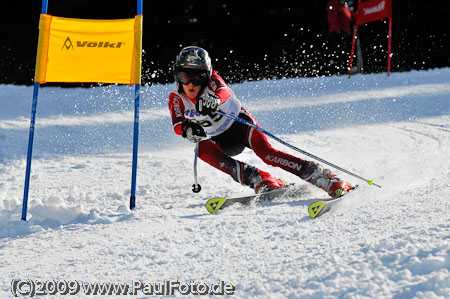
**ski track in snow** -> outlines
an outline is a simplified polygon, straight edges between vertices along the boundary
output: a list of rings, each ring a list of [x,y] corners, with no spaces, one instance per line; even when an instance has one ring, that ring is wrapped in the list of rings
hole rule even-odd
[[[142,105],[137,197],[137,209],[131,213],[127,207],[130,193],[131,167],[132,102],[126,98],[133,93],[127,88],[114,86],[85,89],[44,88],[40,96],[31,179],[28,222],[20,221],[32,87],[0,86],[0,283],[0,298],[11,297],[11,279],[74,280],[82,282],[160,282],[166,279],[185,282],[215,283],[221,279],[235,285],[235,298],[450,298],[450,186],[450,68],[418,72],[354,76],[350,79],[338,77],[249,82],[232,85],[262,125],[284,140],[331,162],[375,181],[383,188],[370,187],[346,174],[339,175],[362,188],[341,202],[337,208],[320,218],[312,220],[307,215],[307,207],[313,200],[327,198],[323,192],[278,169],[265,165],[249,150],[236,157],[282,178],[305,187],[304,195],[244,207],[237,205],[210,216],[202,204],[210,197],[251,194],[251,190],[235,183],[228,177],[199,161],[198,170],[202,193],[191,193],[193,179],[193,146],[172,133],[164,96],[171,86],[144,87]],[[121,104],[104,103],[112,97],[120,97]],[[20,98],[26,95],[31,98],[12,103],[9,98]],[[273,141],[274,147],[296,154]],[[153,103],[146,102],[146,96],[155,99]],[[277,107],[273,115],[269,107]],[[60,102],[45,98],[57,97]]]

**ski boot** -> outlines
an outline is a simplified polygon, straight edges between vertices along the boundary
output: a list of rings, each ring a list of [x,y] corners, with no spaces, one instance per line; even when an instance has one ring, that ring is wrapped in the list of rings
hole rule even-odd
[[[308,175],[305,177],[301,177],[305,180],[322,189],[327,192],[330,197],[334,199],[340,197],[346,192],[347,192],[354,187],[351,184],[343,181],[334,174],[333,175],[329,169],[324,169],[320,164],[312,162],[308,165]]]
[[[265,192],[279,188],[285,186],[284,182],[278,179],[273,177],[268,173],[258,169],[255,167],[239,161],[239,166],[234,169],[232,177],[236,181],[242,184],[250,187],[255,190],[255,193],[260,193]]]
[[[272,177],[269,173],[259,170],[259,176],[255,178],[258,183],[254,184],[254,189],[256,194],[261,193],[280,188],[286,185],[284,182],[279,179]]]
[[[350,183],[344,182],[343,182],[339,180],[339,181],[332,184],[328,192],[329,195],[334,199],[340,197],[350,190],[354,188],[353,187]]]

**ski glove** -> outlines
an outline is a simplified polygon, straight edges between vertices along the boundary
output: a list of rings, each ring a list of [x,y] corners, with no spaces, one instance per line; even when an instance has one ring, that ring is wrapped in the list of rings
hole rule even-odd
[[[200,114],[205,115],[212,115],[217,110],[219,101],[219,97],[217,95],[213,94],[207,94],[197,98],[196,107],[196,109]]]
[[[196,143],[200,141],[206,137],[206,134],[203,128],[197,121],[189,119],[185,119],[182,123],[182,136],[191,142]]]

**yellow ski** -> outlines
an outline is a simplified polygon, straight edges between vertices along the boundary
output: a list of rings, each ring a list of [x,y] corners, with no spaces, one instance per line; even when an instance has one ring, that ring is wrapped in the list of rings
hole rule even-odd
[[[213,214],[222,209],[236,203],[244,204],[248,204],[253,201],[267,201],[275,199],[280,197],[284,195],[289,191],[295,193],[296,189],[294,188],[295,184],[290,184],[281,188],[253,195],[247,196],[242,197],[230,198],[215,197],[208,200],[205,205],[206,208],[209,213]]]
[[[353,192],[358,186],[359,185],[356,185],[348,191],[344,193],[340,197],[326,201],[316,201],[309,205],[308,209],[308,213],[311,218],[315,218],[319,217],[327,212],[334,206],[338,203],[347,195]]]

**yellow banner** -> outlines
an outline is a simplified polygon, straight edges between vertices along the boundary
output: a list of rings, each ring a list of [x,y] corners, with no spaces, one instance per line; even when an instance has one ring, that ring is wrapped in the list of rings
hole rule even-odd
[[[142,24],[142,15],[138,15],[133,19],[101,20],[74,19],[57,17],[41,13],[39,27],[39,38],[35,74],[35,82],[43,83],[48,82],[97,82],[108,83],[137,84],[141,83]]]

